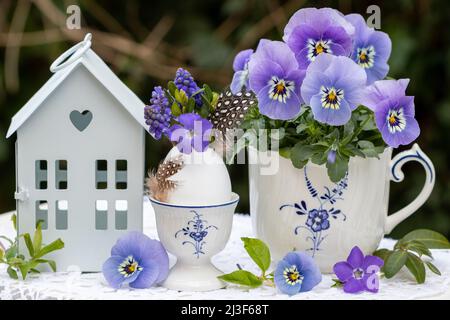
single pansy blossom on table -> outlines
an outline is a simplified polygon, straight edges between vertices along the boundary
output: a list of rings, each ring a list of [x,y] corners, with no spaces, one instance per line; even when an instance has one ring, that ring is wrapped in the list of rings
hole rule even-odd
[[[271,41],[263,39],[260,42],[255,53],[252,55],[248,64],[249,72],[249,81],[251,90],[256,93],[259,105],[259,109],[262,114],[274,119],[288,120],[293,118],[299,113],[302,100],[300,96],[300,90],[301,84],[305,75],[305,70],[298,70],[298,64],[292,52],[285,43],[278,41]]]
[[[396,148],[400,145],[406,145],[414,141],[420,135],[420,129],[415,116],[414,96],[406,96],[405,92],[410,79],[401,79],[399,80],[385,80],[377,81],[366,89],[363,96],[364,96],[362,103],[373,111],[375,115],[376,124],[382,135],[383,140],[390,146]]]
[[[159,241],[151,239],[142,233],[137,231],[133,231],[126,234],[118,240],[111,250],[111,256],[103,265],[103,275],[111,287],[117,289],[126,284],[133,288],[149,288],[165,280],[169,271],[169,261],[167,252]]]
[[[284,30],[284,34],[283,39],[288,45],[294,53],[301,69],[306,69],[310,63],[314,61],[320,54],[325,53],[336,55],[350,56],[352,48],[352,37],[355,31],[353,26],[344,17],[339,11],[329,8],[323,8],[319,9],[313,8],[306,8],[298,11],[291,17]]]
[[[311,290],[322,281],[322,275],[318,267],[313,258],[303,252],[290,252],[279,262],[275,271],[274,272],[274,281],[277,288],[282,292],[289,295],[293,295],[302,292],[306,292]]]
[[[301,94],[306,104],[310,105],[315,119],[319,122],[335,126],[344,125],[349,121],[352,111],[357,108],[360,103],[361,96],[366,83],[366,75],[363,69],[348,57],[340,56],[335,56],[328,54],[321,54],[314,62],[310,64],[306,72],[306,76],[301,87]]]
[[[184,114],[181,114],[177,119],[178,124],[173,125],[170,129],[169,138],[172,142],[175,142],[180,152],[187,154],[191,154],[193,150],[200,152],[205,151],[210,142],[212,131],[212,126],[211,122],[195,113],[188,113]]]
[[[351,251],[346,261],[339,262],[334,265],[333,270],[339,280],[343,285],[344,292],[349,293],[358,293],[363,291],[367,291],[375,293],[379,291],[379,284],[378,273],[383,265],[384,263],[382,259],[376,256],[369,255],[365,256],[359,247],[355,246]]]
[[[249,87],[249,80],[248,63],[250,58],[254,51],[252,49],[248,49],[239,52],[234,59],[233,65],[234,75],[232,81],[230,85],[230,89],[233,94],[236,94],[243,89],[244,86],[247,90]]]
[[[392,44],[389,36],[385,33],[380,31],[376,31],[372,28],[368,27],[363,17],[358,14],[351,14],[344,17],[355,27],[355,35],[353,41],[353,49],[351,57],[358,65],[364,69],[367,75],[367,83],[371,84],[376,81],[384,79],[388,73],[389,69],[387,62],[390,56]]]

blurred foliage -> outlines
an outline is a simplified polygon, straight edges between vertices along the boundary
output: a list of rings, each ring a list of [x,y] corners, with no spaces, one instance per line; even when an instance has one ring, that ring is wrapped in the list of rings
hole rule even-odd
[[[430,199],[419,211],[395,229],[392,235],[398,238],[414,228],[422,227],[433,229],[450,236],[450,195],[449,148],[447,144],[450,137],[450,27],[450,2],[446,0],[341,1],[269,0],[207,0],[129,1],[83,0],[74,1],[54,0],[0,0],[0,132],[5,136],[11,118],[44,83],[51,76],[47,68],[57,56],[82,37],[85,31],[65,30],[66,6],[78,3],[82,12],[82,27],[94,33],[94,49],[108,62],[119,77],[144,101],[148,101],[153,86],[166,83],[173,75],[178,66],[186,66],[200,83],[207,82],[216,90],[223,89],[232,78],[231,66],[234,55],[238,50],[256,46],[260,37],[280,39],[286,22],[291,14],[301,7],[314,6],[318,7],[331,6],[345,13],[357,12],[367,16],[365,8],[375,3],[381,7],[381,28],[391,36],[393,44],[390,76],[397,78],[412,78],[408,93],[415,96],[416,112],[422,131],[418,142],[435,164],[437,177],[435,189]],[[3,138],[0,142],[0,212],[14,210],[14,138],[7,140]],[[406,178],[402,184],[391,184],[391,211],[398,210],[414,198],[421,188],[425,174],[418,164],[409,164],[405,166]],[[233,165],[229,167],[234,190],[241,195],[238,211],[249,212],[247,169],[245,165]],[[149,137],[147,141],[147,168],[154,168],[170,148],[170,143],[155,142]],[[23,31],[25,35],[15,43],[7,33],[19,34]]]

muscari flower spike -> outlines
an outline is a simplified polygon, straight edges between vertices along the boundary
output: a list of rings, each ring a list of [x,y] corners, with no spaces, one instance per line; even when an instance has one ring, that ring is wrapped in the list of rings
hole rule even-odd
[[[169,102],[166,96],[162,87],[158,86],[153,89],[151,100],[150,98],[150,105],[145,106],[144,111],[144,116],[146,124],[149,126],[149,131],[158,141],[165,134],[170,126],[170,122],[172,118],[171,109],[170,111]]]
[[[312,63],[308,67],[301,89],[301,93],[305,103],[310,105],[315,119],[319,122],[335,126],[345,125],[350,119],[352,111],[360,104],[361,95],[366,84],[366,75],[363,69],[348,57],[340,56],[335,56],[328,54],[322,54]]]
[[[344,17],[355,27],[354,43],[351,57],[358,65],[364,69],[367,75],[367,83],[370,84],[378,80],[384,79],[388,73],[389,69],[387,62],[390,57],[392,45],[389,36],[385,33],[380,31],[376,31],[372,28],[368,27],[363,17],[358,14],[351,14]]]
[[[174,83],[178,90],[183,90],[186,94],[188,98],[194,97],[197,106],[201,106],[202,104],[201,94],[200,93],[196,94],[200,89],[191,74],[186,70],[182,68],[178,68],[175,76]]]
[[[407,145],[414,141],[420,134],[420,129],[415,116],[414,96],[406,96],[405,92],[410,79],[401,79],[399,80],[385,80],[377,81],[365,90],[361,103],[374,111],[376,124],[382,135],[383,140],[390,146],[396,148],[400,145]]]
[[[349,23],[339,11],[329,8],[323,8],[319,9],[313,8],[306,8],[297,11],[290,19],[285,28],[283,39],[293,51],[300,67],[304,69],[320,55],[324,53],[347,56],[351,53],[352,47],[352,38],[355,31],[354,27]]]
[[[169,261],[167,252],[159,241],[151,239],[142,233],[133,231],[126,234],[118,240],[111,250],[111,257],[105,261],[102,268],[104,277],[112,288],[117,289],[126,284],[133,288],[149,288],[165,280],[169,271]]]
[[[283,293],[290,295],[294,295],[300,292],[306,292],[311,290],[322,281],[322,275],[318,267],[313,258],[303,252],[290,252],[279,262],[274,273],[274,281],[278,289]]]
[[[249,70],[249,81],[251,90],[256,93],[260,112],[265,115],[273,119],[287,120],[292,119],[299,113],[302,100],[300,96],[300,87],[305,75],[305,70],[298,70],[298,64],[293,53],[285,43],[278,41],[271,41],[263,39],[260,42],[255,53],[252,55],[248,64]]]
[[[385,262],[379,257],[370,255],[365,256],[359,247],[355,246],[351,251],[346,261],[339,262],[334,265],[333,270],[338,278],[343,284],[343,290],[347,293],[358,293],[363,291],[367,291],[375,293],[379,291],[378,278],[378,272]]]
[[[249,87],[249,80],[248,63],[250,58],[254,51],[250,49],[240,51],[235,57],[233,64],[234,75],[232,81],[230,85],[230,89],[233,94],[236,94],[241,91],[245,87],[247,90]]]
[[[212,132],[212,123],[206,119],[195,113],[186,113],[179,116],[177,120],[179,124],[175,124],[170,128],[169,139],[173,142],[177,143],[177,147],[181,153],[190,154],[194,150],[198,152],[204,152],[209,145]]]

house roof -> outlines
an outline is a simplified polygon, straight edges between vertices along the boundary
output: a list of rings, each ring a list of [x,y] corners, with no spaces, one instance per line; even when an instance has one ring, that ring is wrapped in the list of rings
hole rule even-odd
[[[63,68],[59,69],[32,97],[13,117],[6,136],[7,139],[16,132],[27,120],[42,104],[51,93],[63,82],[65,78],[69,76],[74,69],[81,64],[96,78],[100,81],[103,85],[119,102],[141,126],[147,129],[144,117],[144,103],[117,77],[96,53],[89,48],[77,59]]]

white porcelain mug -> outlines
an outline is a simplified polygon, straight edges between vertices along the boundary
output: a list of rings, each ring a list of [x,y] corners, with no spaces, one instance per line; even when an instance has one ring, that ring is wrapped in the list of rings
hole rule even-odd
[[[432,163],[416,143],[410,150],[399,153],[391,161],[392,149],[388,147],[379,158],[354,158],[350,160],[348,173],[339,183],[332,183],[328,177],[326,167],[309,163],[302,169],[295,169],[290,160],[280,157],[277,152],[263,153],[249,148],[250,209],[254,233],[269,245],[274,259],[280,259],[288,252],[294,249],[309,252],[316,260],[322,272],[329,273],[336,262],[345,260],[353,246],[357,245],[366,253],[370,253],[377,249],[383,236],[391,232],[393,228],[417,210],[428,198],[432,191],[435,181],[435,171]],[[401,166],[408,161],[418,161],[426,170],[426,179],[423,189],[414,201],[394,214],[388,215],[389,188],[390,180],[401,182],[404,177]],[[265,156],[279,163],[279,168],[275,174],[262,176],[260,159]]]

